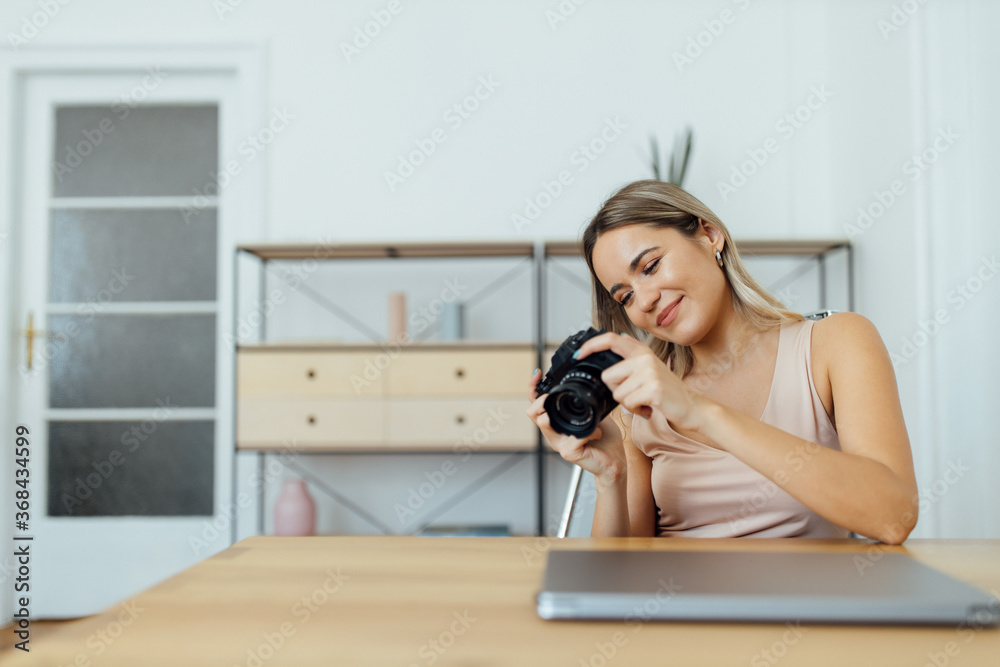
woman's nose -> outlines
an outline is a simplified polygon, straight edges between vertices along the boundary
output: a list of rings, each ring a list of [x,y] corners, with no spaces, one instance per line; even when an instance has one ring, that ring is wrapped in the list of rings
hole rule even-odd
[[[659,297],[659,291],[655,289],[645,288],[636,291],[636,295],[637,303],[643,312],[648,312],[656,303]]]

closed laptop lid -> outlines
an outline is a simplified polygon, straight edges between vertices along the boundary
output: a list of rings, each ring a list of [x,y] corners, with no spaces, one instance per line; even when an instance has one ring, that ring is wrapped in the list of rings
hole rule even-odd
[[[980,628],[1000,623],[1000,599],[921,563],[904,554],[882,553],[875,556],[850,552],[832,553],[737,551],[552,550],[548,554],[543,585],[537,599],[539,616],[546,619],[701,620],[778,622],[795,621],[858,623],[974,624]]]

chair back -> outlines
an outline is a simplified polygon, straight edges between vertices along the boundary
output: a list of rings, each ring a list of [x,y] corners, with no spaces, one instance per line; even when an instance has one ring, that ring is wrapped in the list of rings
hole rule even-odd
[[[558,537],[590,537],[597,495],[594,475],[577,466],[574,467],[559,527]]]

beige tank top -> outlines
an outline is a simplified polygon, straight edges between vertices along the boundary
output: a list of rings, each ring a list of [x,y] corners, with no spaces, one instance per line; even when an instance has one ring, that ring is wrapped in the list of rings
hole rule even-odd
[[[707,537],[786,537],[847,538],[848,531],[821,517],[785,492],[781,487],[730,454],[683,436],[673,430],[661,413],[655,412],[651,419],[633,418],[626,412],[626,423],[632,421],[632,442],[652,460],[652,490],[657,510],[657,535],[662,536]],[[815,389],[810,359],[812,320],[784,324],[780,329],[777,356],[771,389],[761,420],[791,434],[825,447],[840,450],[838,435]],[[801,469],[808,451],[786,458],[786,474],[791,476]]]

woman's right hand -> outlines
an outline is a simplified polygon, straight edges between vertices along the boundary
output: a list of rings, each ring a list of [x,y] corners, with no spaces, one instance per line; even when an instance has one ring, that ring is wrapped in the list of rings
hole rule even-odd
[[[527,415],[538,426],[549,445],[567,461],[574,464],[595,475],[599,482],[612,484],[624,481],[626,473],[626,461],[623,441],[617,428],[611,421],[610,415],[603,424],[608,432],[606,437],[603,429],[599,426],[589,435],[583,439],[558,433],[552,429],[548,415],[545,411],[544,402],[548,394],[537,395],[537,386],[542,376],[540,370],[535,370],[529,382],[529,392],[532,402],[526,410]]]

